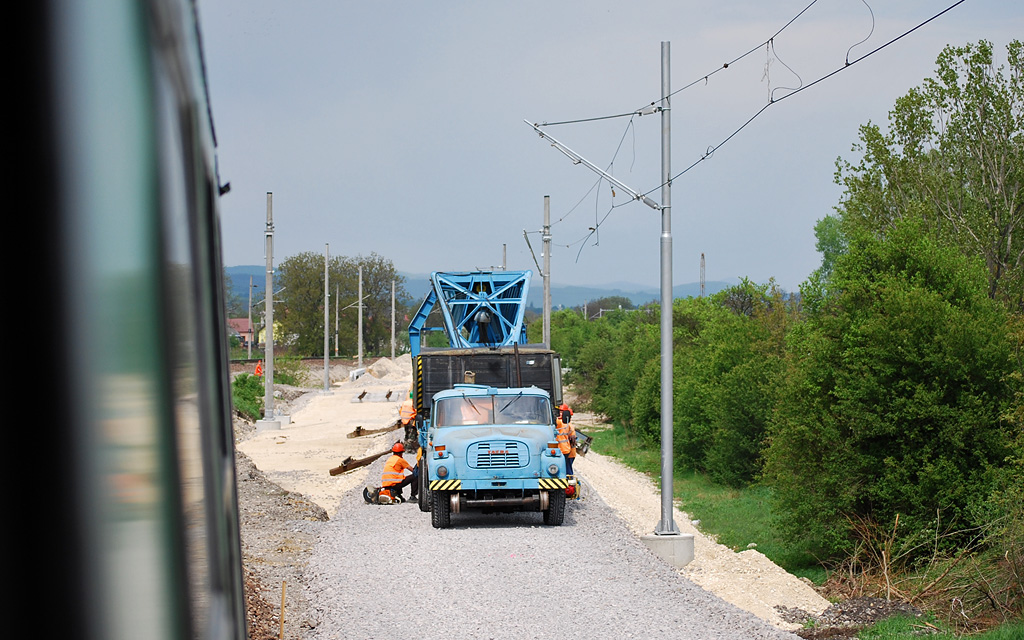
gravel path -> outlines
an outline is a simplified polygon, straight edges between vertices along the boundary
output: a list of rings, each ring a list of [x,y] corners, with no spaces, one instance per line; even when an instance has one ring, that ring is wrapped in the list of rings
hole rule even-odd
[[[251,588],[276,611],[287,581],[285,637],[302,639],[403,637],[412,631],[420,638],[656,637],[661,638],[794,638],[781,629],[799,629],[800,612],[818,615],[829,604],[807,586],[751,549],[737,554],[701,534],[680,510],[675,517],[682,531],[695,533],[696,560],[677,571],[654,556],[638,538],[652,529],[660,514],[660,496],[649,478],[595,452],[577,460],[577,470],[586,483],[583,502],[570,502],[563,527],[543,527],[540,513],[504,515],[453,514],[453,529],[435,530],[416,505],[368,506],[361,499],[362,486],[379,478],[384,460],[338,477],[326,473],[346,456],[361,457],[386,448],[394,434],[352,439],[346,436],[357,425],[373,429],[397,418],[397,399],[409,385],[408,356],[395,364],[383,359],[369,367],[374,375],[334,384],[332,394],[304,393],[298,389],[279,400],[293,418],[278,431],[258,433],[250,426],[239,426],[239,493],[246,564],[257,574]],[[596,417],[578,411],[573,421],[582,429],[601,428]],[[260,640],[278,637],[269,627],[251,637]],[[784,620],[778,612],[781,605],[795,616]],[[389,390],[391,402],[380,401]]]
[[[452,529],[433,530],[429,516],[412,503],[388,506],[365,505],[357,489],[344,495],[336,519],[315,526],[316,544],[304,572],[305,599],[309,604],[307,639],[316,640],[348,638],[476,638],[499,639],[590,637],[615,638],[758,639],[795,637],[705,591],[654,556],[597,495],[584,502],[570,502],[563,527],[543,526],[540,513],[489,515],[472,513],[452,514]],[[382,459],[370,467],[370,478],[380,474]]]

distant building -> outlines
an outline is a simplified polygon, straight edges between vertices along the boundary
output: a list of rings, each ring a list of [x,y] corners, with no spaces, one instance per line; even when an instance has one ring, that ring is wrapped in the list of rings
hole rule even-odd
[[[246,347],[252,342],[254,335],[253,326],[248,318],[228,318],[228,327],[232,334],[238,334],[242,342],[242,346]]]

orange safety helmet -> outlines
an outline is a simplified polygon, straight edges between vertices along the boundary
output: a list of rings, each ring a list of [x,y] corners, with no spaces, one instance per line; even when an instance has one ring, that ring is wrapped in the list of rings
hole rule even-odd
[[[394,453],[404,453],[405,449],[404,445],[400,442],[396,442],[390,450]]]

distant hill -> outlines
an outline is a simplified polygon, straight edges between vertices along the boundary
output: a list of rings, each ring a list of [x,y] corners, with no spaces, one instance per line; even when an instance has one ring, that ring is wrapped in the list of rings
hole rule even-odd
[[[231,279],[231,292],[241,300],[244,306],[248,300],[247,290],[251,276],[253,285],[252,298],[253,302],[263,301],[266,281],[266,265],[246,265],[242,266],[226,267],[225,271]]]
[[[585,303],[613,296],[628,298],[635,306],[658,300],[661,294],[659,289],[631,283],[618,282],[605,285],[587,287],[551,284],[551,307],[556,308],[581,306]],[[239,265],[225,268],[231,280],[231,292],[245,303],[251,274],[253,286],[253,301],[263,300],[263,290],[266,285],[266,265]],[[430,274],[398,271],[406,281],[406,290],[410,295],[410,299],[401,301],[407,304],[419,304],[430,289]],[[526,299],[526,305],[539,310],[544,307],[544,283],[536,274],[529,286],[529,295]],[[675,298],[688,298],[700,295],[700,283],[687,283],[671,288]],[[705,295],[711,295],[738,284],[738,280],[730,283],[717,281],[705,284]]]
[[[602,298],[617,296],[628,298],[635,306],[660,300],[660,289],[627,282],[614,282],[599,286],[584,286],[552,284],[551,291],[553,309],[577,307]],[[253,284],[252,301],[262,301],[266,278],[264,265],[244,265],[225,268],[232,281],[232,291],[244,304],[247,300],[247,289],[251,275]],[[398,272],[406,279],[405,287],[411,297],[403,303],[418,305],[426,295],[430,287],[429,273]],[[543,307],[543,280],[535,276],[531,282],[530,292],[527,301],[529,307],[539,310]],[[673,297],[697,297],[700,293],[700,283],[686,283],[673,286]],[[738,284],[738,280],[732,282],[714,281],[705,283],[705,295],[709,295]]]
[[[613,296],[621,296],[627,298],[636,306],[660,299],[660,289],[626,282],[615,282],[599,286],[585,286],[552,284],[551,293],[553,309],[583,306],[586,302]],[[405,288],[417,304],[425,297],[430,288],[430,275],[426,273],[415,273],[399,272],[406,280]],[[528,307],[540,310],[543,306],[543,283],[541,278],[534,275],[527,300]],[[673,286],[673,297],[697,297],[700,293],[700,283],[687,283]],[[705,283],[705,295],[710,295],[739,283],[738,279],[733,282],[724,282],[718,281]]]

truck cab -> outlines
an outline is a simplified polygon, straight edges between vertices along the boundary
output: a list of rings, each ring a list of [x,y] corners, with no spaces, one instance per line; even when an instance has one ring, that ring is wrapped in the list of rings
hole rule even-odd
[[[430,420],[424,427],[425,494],[420,497],[428,501],[434,528],[450,527],[451,514],[469,510],[488,512],[541,511],[546,525],[561,525],[564,518],[567,482],[565,459],[557,445],[553,406],[549,393],[540,387],[503,388],[473,384],[457,384],[434,395],[431,403]]]

